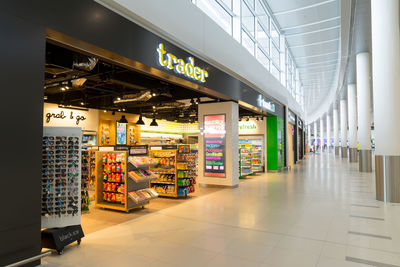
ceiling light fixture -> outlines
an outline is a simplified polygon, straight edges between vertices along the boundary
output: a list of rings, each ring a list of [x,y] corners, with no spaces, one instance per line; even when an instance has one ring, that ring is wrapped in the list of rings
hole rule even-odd
[[[85,103],[84,102],[80,102],[80,105],[83,106],[84,106]]]
[[[128,122],[125,116],[126,115],[122,115],[121,119],[117,122],[122,123],[126,123],[127,125]]]
[[[158,126],[158,122],[157,124],[156,119],[155,116],[150,124],[150,126]]]
[[[144,121],[143,120],[142,115],[140,115],[138,121],[137,120],[136,125],[145,125]]]

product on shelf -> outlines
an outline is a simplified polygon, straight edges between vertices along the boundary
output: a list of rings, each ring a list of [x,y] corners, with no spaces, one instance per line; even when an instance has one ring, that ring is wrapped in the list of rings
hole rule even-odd
[[[122,196],[125,194],[125,177],[126,169],[125,162],[126,156],[125,152],[110,152],[102,155],[102,170],[103,192],[103,200],[107,202],[117,203],[124,204],[126,199]]]
[[[100,207],[127,211],[147,204],[150,200],[159,196],[155,191],[148,188],[149,181],[158,178],[149,169],[153,161],[146,156],[148,152],[147,148],[140,147],[141,152],[136,156],[128,156],[128,151],[98,151],[96,155],[97,177],[97,185],[96,194],[102,193],[102,196],[97,195],[96,204]],[[129,153],[135,153],[130,151]]]
[[[130,156],[129,158],[129,162],[133,164],[136,167],[146,166],[145,167],[152,165],[156,165],[160,162],[157,160],[152,158],[146,157],[136,157]]]

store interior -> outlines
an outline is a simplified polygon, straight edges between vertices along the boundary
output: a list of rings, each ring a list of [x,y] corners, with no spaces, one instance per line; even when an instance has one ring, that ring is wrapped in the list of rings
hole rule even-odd
[[[128,69],[118,62],[110,62],[86,53],[49,41],[46,45],[46,55],[43,120],[44,132],[43,141],[42,218],[48,219],[48,228],[59,224],[60,220],[79,215],[84,233],[90,233],[179,204],[194,198],[220,190],[222,188],[200,187],[197,180],[198,127],[198,104],[220,102],[224,100],[206,93],[180,86],[172,82]],[[255,177],[257,173],[266,171],[266,116],[241,106],[239,110],[239,153],[241,178]],[[81,214],[73,212],[80,205]],[[82,131],[77,135],[73,130],[78,128]],[[51,204],[55,205],[55,209],[51,209]],[[79,142],[76,136],[80,136]]]

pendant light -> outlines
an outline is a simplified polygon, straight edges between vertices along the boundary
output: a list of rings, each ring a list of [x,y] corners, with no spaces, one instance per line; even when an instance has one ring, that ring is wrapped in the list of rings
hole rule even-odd
[[[144,121],[143,120],[142,115],[140,115],[138,121],[137,119],[136,125],[145,125]]]
[[[158,122],[157,124],[156,120],[155,116],[154,116],[152,121],[150,125],[151,126],[158,126]]]
[[[122,123],[128,123],[127,118],[126,120],[125,115],[122,115],[121,119],[117,122]]]

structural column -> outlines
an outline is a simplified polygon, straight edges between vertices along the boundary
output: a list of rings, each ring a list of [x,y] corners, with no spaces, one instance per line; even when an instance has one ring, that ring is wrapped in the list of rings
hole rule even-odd
[[[341,155],[343,158],[347,158],[348,154],[347,156],[347,101],[343,99],[344,100],[340,100],[340,120],[341,128]]]
[[[334,139],[335,155],[339,155],[339,124],[338,109],[333,109],[333,116],[334,134]]]
[[[356,84],[349,84],[348,87],[348,119],[349,133],[348,131],[349,137],[349,161],[352,162],[357,162],[358,160],[357,143],[357,103],[356,88]]]
[[[198,108],[199,120],[199,169],[198,176],[200,186],[212,186],[237,187],[239,183],[239,157],[238,148],[239,144],[238,140],[239,132],[239,128],[238,124],[239,118],[239,108],[237,103],[233,102],[220,102],[216,103],[209,103],[199,104]]]
[[[310,123],[307,127],[307,150],[305,154],[309,152],[311,150],[309,150],[311,146],[312,141],[311,136],[311,125]]]
[[[375,140],[376,198],[383,201],[400,203],[400,144],[399,140],[400,134],[400,123],[398,123],[400,116],[400,106],[399,102],[400,96],[400,24],[399,13],[400,1],[396,0],[371,0],[371,7],[372,44],[373,80],[373,97]]]
[[[372,172],[372,162],[371,139],[371,70],[371,66],[370,53],[366,52],[357,54],[356,58],[357,78],[357,95],[358,131],[359,153],[359,172]]]
[[[315,121],[314,124],[314,152],[316,151],[318,147],[317,140],[318,140],[317,135],[318,134],[317,129],[317,121]]]
[[[326,120],[326,130],[327,146],[327,150],[330,151],[331,142],[330,141],[331,122],[331,118],[330,115],[327,115]]]
[[[321,153],[324,149],[324,122],[322,116],[320,119],[320,138],[321,142],[320,140],[321,146]]]

